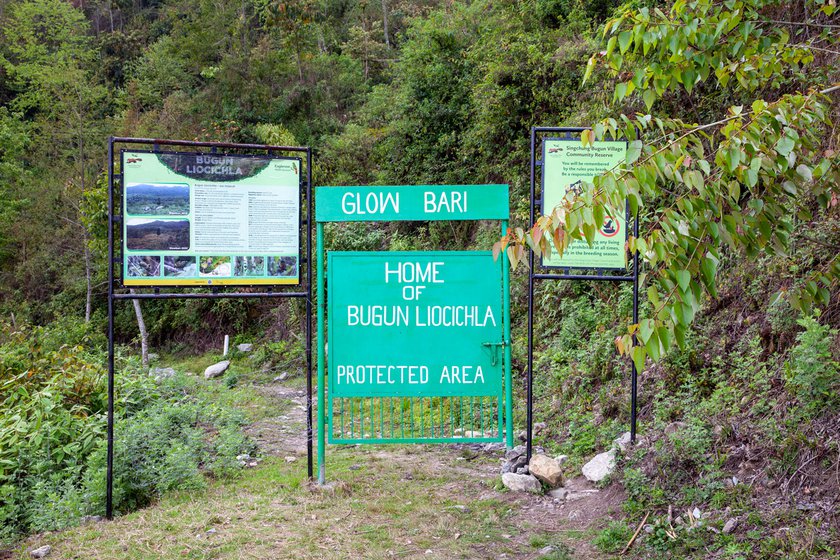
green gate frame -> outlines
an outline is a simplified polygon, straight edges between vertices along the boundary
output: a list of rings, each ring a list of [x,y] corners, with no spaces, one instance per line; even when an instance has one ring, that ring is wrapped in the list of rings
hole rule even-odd
[[[509,222],[509,184],[488,184],[482,185],[356,186],[352,187],[320,186],[315,188],[316,252],[314,268],[316,274],[317,322],[318,447],[318,484],[326,484],[325,465],[327,395],[325,337],[325,314],[327,306],[325,291],[326,270],[325,265],[324,224],[331,222],[376,221],[456,221],[500,220],[502,237],[507,234]],[[506,251],[501,251],[503,295],[502,299],[503,309],[504,380],[505,440],[508,450],[513,446],[510,304],[510,274]],[[424,205],[423,195],[428,192],[441,193],[455,190],[472,194],[469,212],[466,204],[447,206],[444,211],[429,212]],[[433,438],[392,438],[367,440],[337,441],[334,443],[431,443],[454,442],[462,443],[496,441],[502,440],[483,437]],[[382,200],[397,193],[404,195],[401,205],[393,205],[389,211],[386,204],[369,213],[362,212],[358,202],[354,212],[348,212],[343,202],[349,196],[360,202],[362,196]],[[343,204],[337,204],[340,196]],[[498,411],[501,417],[501,404]]]

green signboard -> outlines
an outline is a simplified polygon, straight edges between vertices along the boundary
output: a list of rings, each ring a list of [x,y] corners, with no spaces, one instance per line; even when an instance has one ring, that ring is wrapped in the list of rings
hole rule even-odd
[[[123,211],[123,285],[135,286],[177,285],[181,286],[218,285],[299,284],[300,211],[300,181],[301,163],[299,159],[262,156],[234,156],[206,153],[123,151],[122,156]]]
[[[316,219],[320,222],[461,220],[487,220],[494,219],[505,220],[509,217],[508,185],[489,184],[485,185],[447,185],[316,187]]]
[[[328,252],[328,291],[329,391],[331,397],[468,396],[501,396],[504,349],[502,260],[494,261],[491,252]]]
[[[543,143],[543,213],[548,214],[563,201],[568,191],[580,188],[582,182],[591,183],[594,177],[613,168],[625,161],[627,145],[626,141],[601,141],[589,146],[582,146],[580,139],[546,139]],[[625,210],[606,217],[592,245],[583,240],[572,242],[560,258],[556,253],[542,260],[543,266],[550,267],[573,268],[626,269],[627,263],[626,241],[627,237],[627,223]]]

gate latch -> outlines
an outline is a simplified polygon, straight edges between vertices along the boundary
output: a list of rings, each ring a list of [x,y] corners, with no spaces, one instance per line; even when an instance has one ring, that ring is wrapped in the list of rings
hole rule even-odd
[[[505,342],[501,342],[485,342],[481,345],[484,347],[491,348],[492,352],[491,365],[496,366],[498,362],[498,355],[497,353],[498,347],[505,347]]]

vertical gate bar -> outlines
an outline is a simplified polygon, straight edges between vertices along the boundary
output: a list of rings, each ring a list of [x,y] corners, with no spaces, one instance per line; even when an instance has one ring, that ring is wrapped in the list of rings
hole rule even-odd
[[[321,485],[326,484],[325,475],[325,399],[326,387],[325,383],[324,318],[325,307],[324,292],[324,277],[325,267],[324,262],[323,223],[318,222],[316,228],[317,278],[317,331],[318,353],[317,359],[318,371],[318,432],[318,480]]]
[[[635,361],[631,359],[632,366],[631,375],[631,442],[635,444],[636,440],[637,416],[637,393],[638,373],[636,368]],[[634,268],[633,277],[633,323],[638,324],[639,320],[638,316],[639,298],[639,252],[635,251],[633,258],[633,264]],[[634,222],[634,237],[638,239],[639,225],[639,217],[637,212]],[[633,346],[637,344],[636,336],[634,333],[633,338]]]
[[[422,439],[425,435],[425,413],[424,409],[425,399],[424,397],[420,397],[419,401],[420,411],[420,436]]]
[[[107,425],[106,430],[107,434],[106,481],[106,499],[105,510],[107,519],[113,519],[113,468],[114,446],[114,312],[113,307],[114,301],[113,297],[114,261],[114,222],[113,218],[114,202],[113,198],[114,178],[114,138],[109,136],[108,149],[109,170],[108,175],[108,299],[107,303],[108,311],[108,382]]]
[[[462,438],[463,437],[465,429],[464,413],[463,408],[464,408],[463,403],[463,396],[459,396],[459,420],[458,424],[461,431]]]
[[[473,432],[475,431],[475,412],[473,409],[473,399],[474,398],[470,397],[470,431]]]
[[[312,260],[312,222],[314,218],[313,212],[314,206],[312,196],[312,156],[311,147],[306,147],[307,177],[306,193],[307,205],[306,239],[307,255],[307,271],[306,280],[307,284],[306,317],[307,398],[306,402],[307,414],[307,472],[309,480],[313,480],[313,438],[312,391],[313,387],[312,378],[312,276],[313,269]]]
[[[510,270],[506,251],[502,251],[503,285],[504,358],[505,363],[504,372],[505,407],[504,412],[506,423],[506,447],[510,450],[513,446],[513,400],[512,381],[511,348],[510,303]],[[502,407],[499,405],[499,436],[503,432],[502,421]],[[502,235],[506,235],[509,225],[507,220],[501,221]]]
[[[453,438],[455,434],[454,409],[454,398],[449,396],[449,400],[450,424],[450,434]]]
[[[530,461],[532,450],[533,406],[533,329],[534,287],[534,256],[533,251],[529,251],[528,294],[527,357],[526,390],[526,461]],[[535,219],[535,162],[536,130],[532,126],[530,141],[530,219],[529,226],[533,226]]]
[[[479,400],[479,430],[483,438],[484,428],[484,417],[483,413],[484,403],[484,397],[480,395]]]
[[[400,397],[400,422],[401,438],[404,439],[405,437],[405,423],[404,419],[405,409],[404,405],[405,401],[405,397]]]
[[[391,418],[390,423],[390,430],[391,438],[395,437],[394,436],[394,425],[395,421],[394,410],[394,397],[389,397]]]
[[[440,437],[445,437],[445,415],[444,417],[445,404],[444,397],[439,397],[440,415]]]

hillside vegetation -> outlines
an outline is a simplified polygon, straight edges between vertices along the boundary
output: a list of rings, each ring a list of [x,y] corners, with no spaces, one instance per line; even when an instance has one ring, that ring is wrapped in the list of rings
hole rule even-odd
[[[77,525],[83,516],[102,514],[104,488],[107,141],[109,135],[312,146],[315,185],[509,183],[511,190],[510,254],[519,261],[528,250],[555,250],[587,234],[608,208],[627,199],[640,211],[642,235],[630,245],[643,254],[642,323],[630,329],[631,289],[606,283],[541,282],[536,291],[535,421],[546,423],[534,443],[567,456],[569,475],[629,427],[629,359],[636,359],[640,373],[640,446],[622,455],[610,483],[626,492],[621,511],[589,539],[605,554],[619,553],[646,515],[648,526],[629,553],[642,558],[834,558],[840,557],[840,209],[838,108],[840,21],[834,0],[771,1],[465,0],[290,0],[140,0],[124,1],[4,0],[0,7],[0,542],[12,543],[28,534]],[[241,428],[264,413],[241,377],[256,385],[302,365],[304,302],[278,304],[245,300],[142,301],[152,351],[178,363],[179,376],[157,380],[140,361],[137,319],[132,305],[117,304],[119,468],[127,474],[114,487],[120,514],[146,506],[173,490],[198,490],[240,476],[240,456],[256,449]],[[532,230],[528,221],[530,128],[536,126],[594,126],[585,142],[620,136],[632,141],[627,166],[597,181],[593,191]],[[334,250],[487,250],[500,240],[496,223],[416,222],[328,226],[325,245]],[[515,426],[523,428],[527,274],[520,263],[512,275]],[[258,357],[234,366],[221,384],[205,384],[183,373],[208,366],[225,333],[242,342],[258,341]],[[141,215],[153,201],[138,190],[131,212]],[[707,521],[701,530],[684,514],[697,508]],[[136,235],[162,238],[160,228]]]

